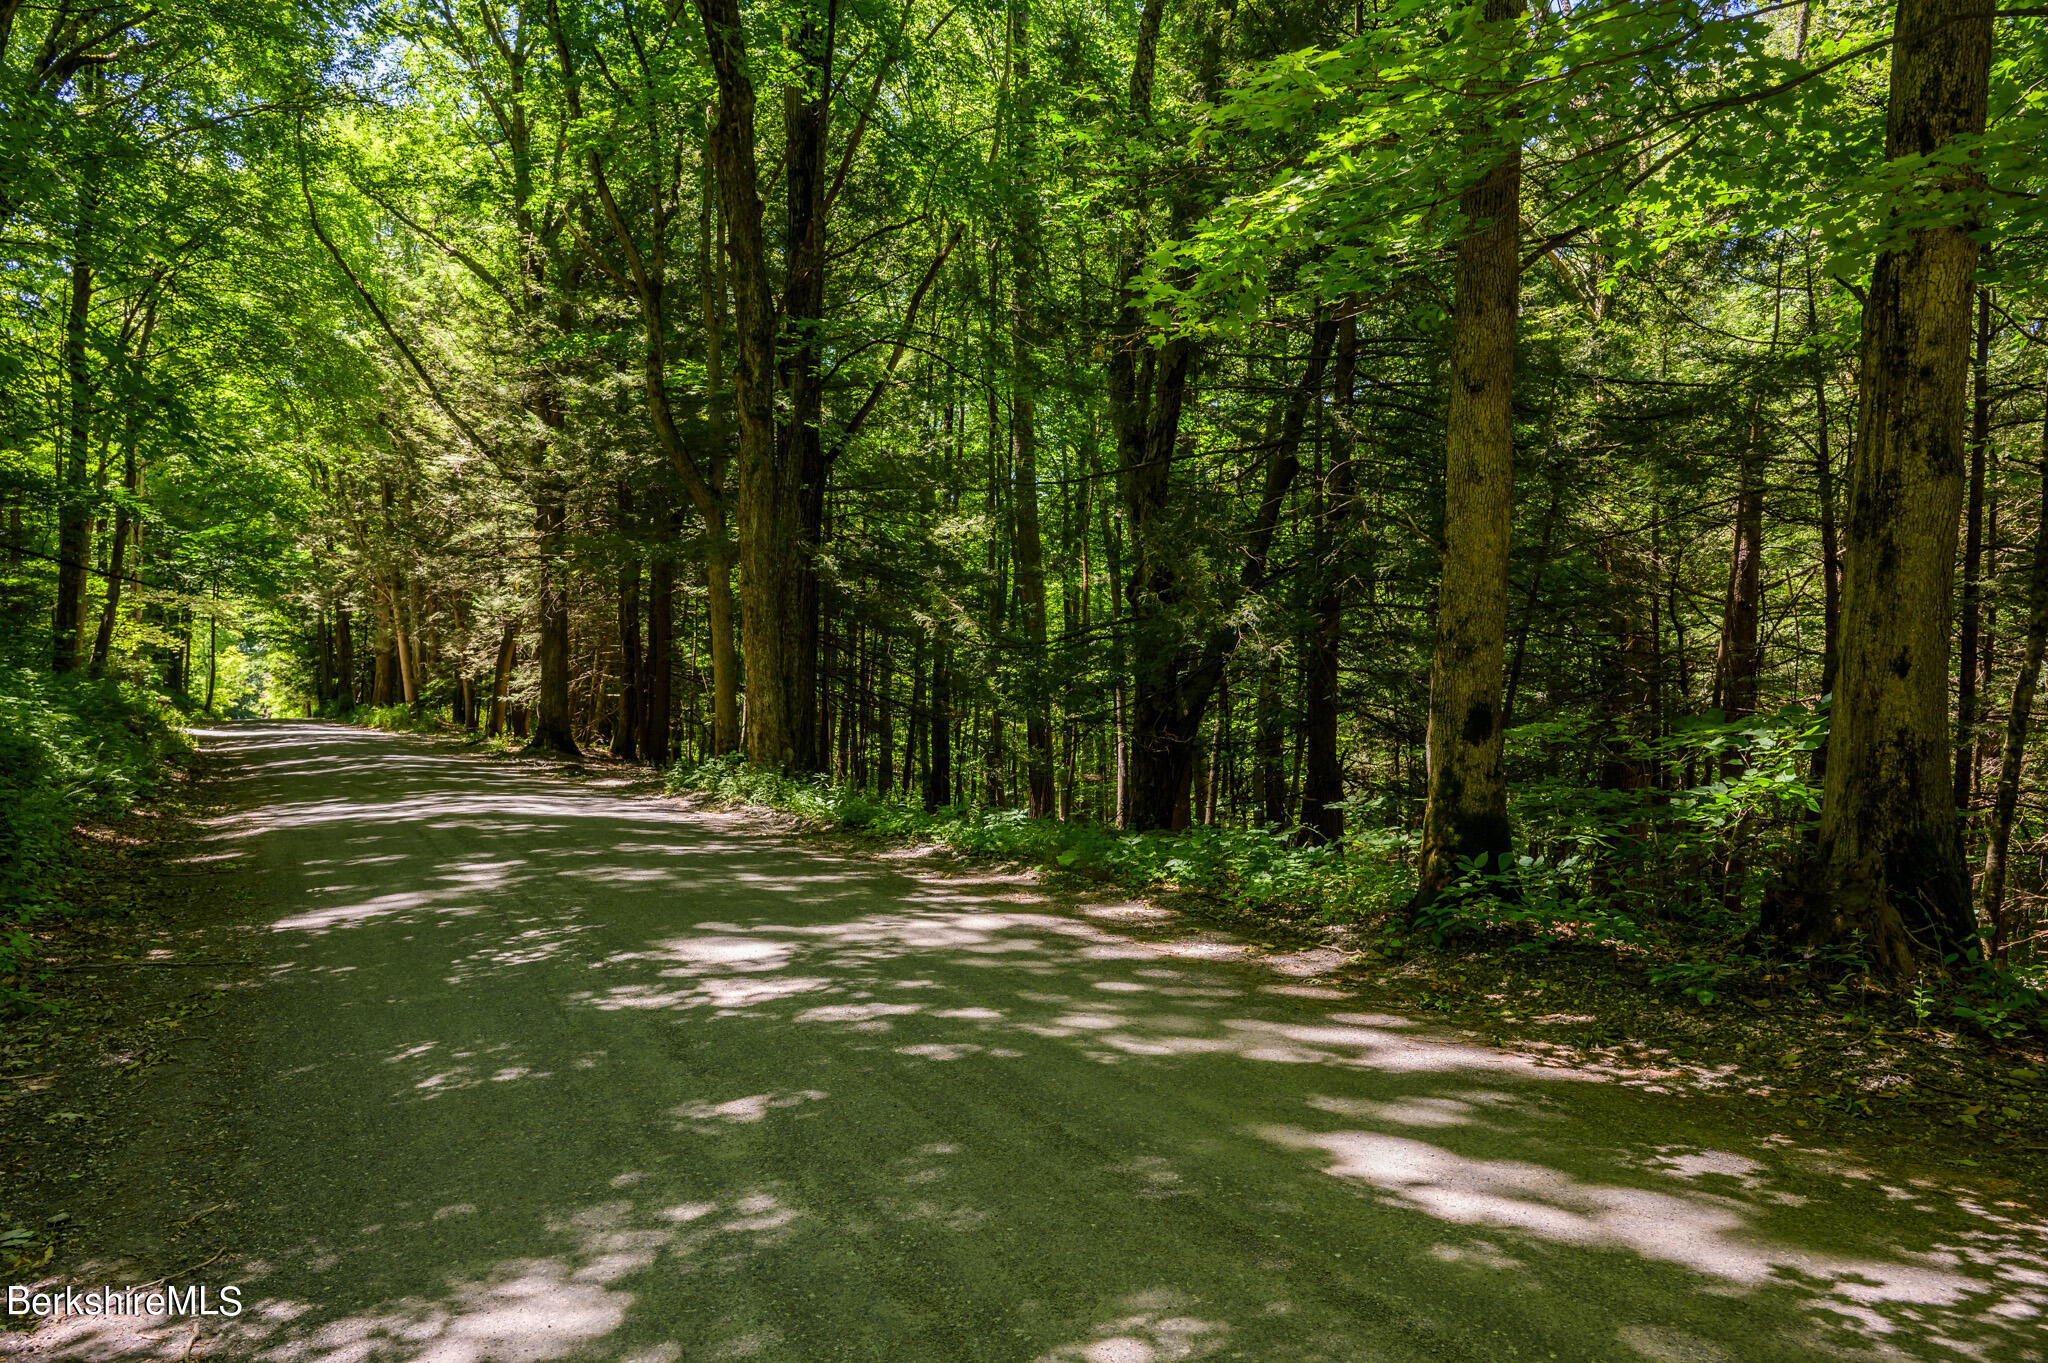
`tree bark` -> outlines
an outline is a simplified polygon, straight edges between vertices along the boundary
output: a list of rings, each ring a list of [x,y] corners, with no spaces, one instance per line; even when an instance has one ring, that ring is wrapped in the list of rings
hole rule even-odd
[[[575,737],[570,694],[570,616],[567,588],[567,566],[564,558],[567,515],[565,492],[553,478],[545,478],[535,509],[535,528],[539,562],[536,586],[536,610],[538,633],[539,684],[527,751],[581,756]]]
[[[1255,712],[1257,779],[1260,824],[1276,830],[1285,826],[1287,813],[1287,785],[1283,762],[1284,740],[1279,685],[1271,659],[1261,664]]]
[[[738,532],[743,604],[742,638],[747,664],[746,751],[751,763],[784,769],[796,763],[800,730],[807,721],[797,690],[797,651],[801,638],[799,577],[803,559],[801,470],[791,468],[777,443],[774,419],[774,306],[769,287],[756,163],[755,90],[744,47],[744,24],[738,0],[696,0],[719,93],[718,112],[710,143],[726,228],[737,343],[734,385],[738,432]]]
[[[1132,723],[1132,827],[1179,830],[1185,826],[1200,732],[1207,707],[1243,632],[1228,620],[1194,641],[1177,613],[1185,590],[1178,565],[1178,548],[1166,545],[1162,522],[1166,509],[1166,453],[1158,453],[1158,481],[1137,504],[1134,522],[1146,528],[1133,542],[1150,541],[1132,575],[1135,696]],[[1291,389],[1268,455],[1260,500],[1244,536],[1244,555],[1236,586],[1240,596],[1263,588],[1284,502],[1299,468],[1299,446],[1310,404],[1319,396],[1336,329],[1328,312],[1317,312],[1302,377]],[[1276,822],[1285,822],[1287,797],[1281,792]]]
[[[672,740],[674,702],[673,695],[674,580],[676,571],[670,533],[664,534],[651,570],[646,659],[642,668],[644,698],[639,739],[640,756],[655,767],[664,767],[676,757]],[[715,653],[718,636],[714,629],[713,644]],[[730,592],[723,596],[729,610]],[[729,649],[730,628],[724,634]]]
[[[1774,898],[1764,929],[1797,942],[1846,940],[1858,933],[1879,972],[1907,978],[1975,941],[1975,924],[1954,802],[1947,688],[1954,563],[1965,466],[1963,439],[1972,278],[1979,250],[1967,222],[1912,229],[1878,257],[1864,307],[1856,446],[1851,465],[1841,629],[1842,655],[1816,857],[1804,884]],[[1992,12],[1967,0],[1900,0],[1892,56],[1886,149],[1887,158],[1925,157],[1986,127]],[[1961,189],[1968,180],[1951,171],[1944,188]]]
[[[875,666],[874,689],[876,704],[872,746],[877,758],[875,789],[884,796],[893,789],[895,773],[894,720],[891,637],[887,629],[878,629],[875,644]]]
[[[346,605],[337,603],[335,610],[336,650],[336,697],[338,704],[338,712],[344,716],[352,712],[356,702],[354,641],[352,613]]]
[[[622,478],[614,491],[623,562],[618,571],[618,623],[620,662],[620,686],[610,746],[612,755],[629,760],[639,756],[639,730],[643,708],[640,615],[641,564],[638,545],[634,541],[634,508],[631,490]]]
[[[403,583],[395,576],[389,601],[394,644],[398,661],[401,698],[404,704],[413,705],[417,700],[417,685],[416,664],[402,613],[401,602],[403,594]]]
[[[1416,904],[1430,901],[1462,874],[1462,865],[1476,863],[1483,871],[1505,873],[1512,865],[1502,754],[1507,572],[1512,499],[1514,355],[1520,296],[1519,233],[1521,154],[1519,143],[1508,144],[1497,163],[1461,196],[1460,211],[1475,228],[1458,242],[1448,410],[1444,545],[1427,735],[1428,771]],[[1478,41],[1499,46],[1499,80],[1510,80],[1519,0],[1481,0]],[[1498,135],[1481,120],[1480,142],[1491,145]]]
[[[1179,569],[1183,553],[1172,514],[1172,472],[1196,341],[1178,334],[1156,347],[1147,343],[1134,289],[1147,244],[1135,226],[1121,244],[1117,277],[1118,314],[1109,346],[1108,393],[1121,497],[1132,543],[1128,590],[1131,677],[1127,826],[1141,830],[1174,829],[1183,811],[1206,694],[1192,707],[1185,673],[1202,647],[1183,641],[1178,610],[1186,589]],[[1149,0],[1141,12],[1128,98],[1132,138],[1152,140],[1151,94],[1162,5]],[[1204,101],[1215,84],[1220,64],[1220,36],[1226,13],[1219,5],[1205,22],[1193,97]],[[1198,198],[1183,175],[1171,200],[1168,231],[1176,234],[1190,226],[1198,209]],[[1147,211],[1146,176],[1133,174],[1132,223],[1142,223]]]
[[[1824,697],[1833,693],[1839,656],[1840,568],[1836,489],[1827,388],[1828,366],[1817,345],[1813,359],[1813,384],[1816,406],[1815,485],[1820,514],[1821,564],[1823,591],[1823,662],[1820,692]],[[1807,289],[1807,336],[1810,344],[1816,343],[1819,333],[1816,296],[1809,250]],[[1816,779],[1824,775],[1825,743],[1816,752]]]
[[[132,506],[141,493],[141,483],[137,452],[142,420],[141,403],[131,396],[128,402],[121,442],[124,500],[117,509],[113,539],[110,548],[106,598],[93,649],[89,673],[95,677],[103,675],[108,665],[123,591],[126,548],[138,529]],[[132,362],[137,368],[146,365],[159,309],[153,296],[147,305]]]
[[[2039,464],[2041,522],[2037,531],[2028,598],[2027,633],[2023,659],[2015,678],[1991,814],[1991,824],[1981,889],[1984,915],[1991,927],[1991,955],[2002,959],[2010,944],[2005,902],[2009,850],[2026,756],[2026,741],[2043,662],[2048,652],[2048,406],[2044,406]]]
[[[1980,286],[1976,291],[1977,317],[1972,374],[1974,391],[1965,518],[1960,632],[1958,641],[1954,775],[1954,802],[1959,810],[1968,811],[1975,789],[1977,737],[1976,733],[1979,668],[1978,650],[1981,621],[1981,585],[1983,564],[1985,473],[1990,440],[1990,398],[1988,386],[1988,353],[1992,336],[1989,289]]]
[[[934,628],[931,649],[930,696],[931,702],[927,727],[929,752],[923,800],[926,811],[931,812],[952,803],[952,732],[950,659],[951,647],[944,625]]]
[[[70,287],[63,334],[63,365],[66,387],[65,429],[58,478],[58,553],[57,590],[53,620],[52,671],[60,674],[75,671],[80,662],[88,559],[91,555],[93,511],[87,480],[87,458],[92,415],[92,382],[87,363],[87,336],[94,285],[93,234],[98,207],[98,160],[90,153],[81,161],[76,212],[71,234]]]
[[[497,738],[506,731],[506,701],[517,648],[518,619],[514,618],[506,621],[495,657],[492,692],[486,732],[486,737]],[[381,648],[377,659],[381,678],[388,669],[387,654]],[[378,704],[388,704],[388,680],[380,681],[386,692]]]
[[[375,601],[373,597],[373,611],[375,648],[372,679],[371,704],[376,707],[387,707],[392,704],[397,664],[395,653],[395,635],[393,629],[393,618],[383,611],[375,609]],[[377,583],[375,594],[395,601],[395,594],[388,591],[384,583]]]
[[[126,550],[133,526],[133,517],[128,501],[118,506],[110,549],[106,594],[91,656],[89,675],[96,677],[103,676],[108,665],[123,592]],[[132,498],[136,491],[136,460],[132,442],[124,455],[124,489]]]
[[[1036,404],[1039,376],[1036,348],[1039,342],[1038,279],[1042,250],[1041,216],[1036,189],[1036,93],[1030,57],[1031,17],[1029,0],[1010,0],[1010,115],[1015,132],[1011,186],[1017,197],[1011,232],[1011,445],[1015,581],[1022,650],[1020,665],[1026,732],[1025,756],[1028,811],[1034,818],[1050,815],[1055,807],[1050,686],[1047,670],[1047,604],[1039,510]]]
[[[1738,465],[1738,488],[1728,582],[1724,598],[1723,620],[1716,660],[1714,701],[1726,720],[1744,719],[1756,712],[1762,653],[1759,633],[1764,496],[1763,446],[1760,432],[1761,396],[1753,399],[1747,438]]]
[[[1337,843],[1344,836],[1343,773],[1339,747],[1340,726],[1341,652],[1345,591],[1351,570],[1348,539],[1356,481],[1355,391],[1357,351],[1357,320],[1347,304],[1347,315],[1340,321],[1333,378],[1331,460],[1326,486],[1320,490],[1315,539],[1318,553],[1311,648],[1306,668],[1306,729],[1301,815],[1296,841],[1310,845]]]
[[[788,475],[796,480],[800,536],[792,573],[796,635],[792,642],[795,766],[807,770],[827,770],[831,763],[833,735],[825,717],[830,705],[818,695],[822,621],[817,552],[824,541],[827,492],[832,462],[822,439],[823,389],[821,325],[824,317],[826,152],[836,37],[837,0],[823,0],[824,24],[818,24],[815,8],[807,5],[787,44],[790,67],[799,77],[783,85],[785,224],[782,315],[785,334],[779,349],[776,378],[782,397],[781,459]]]

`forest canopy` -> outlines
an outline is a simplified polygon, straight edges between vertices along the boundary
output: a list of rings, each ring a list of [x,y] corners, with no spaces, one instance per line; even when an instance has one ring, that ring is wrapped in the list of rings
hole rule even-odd
[[[1081,0],[180,0],[0,0],[0,535],[8,736],[120,693],[214,714],[320,715],[672,768],[676,784],[806,802],[839,820],[1027,846],[1057,861],[1254,885],[1274,911],[1348,915],[1428,937],[1485,929],[1628,947],[1653,938],[1853,959],[1874,978],[2040,980],[2048,847],[2035,693],[2048,641],[2048,9],[1926,0],[1779,3]]]

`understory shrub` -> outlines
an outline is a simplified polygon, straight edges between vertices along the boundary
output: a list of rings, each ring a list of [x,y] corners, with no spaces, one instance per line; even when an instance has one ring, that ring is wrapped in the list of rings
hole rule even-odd
[[[1059,867],[1136,889],[1169,888],[1204,892],[1241,908],[1279,916],[1342,922],[1383,912],[1398,900],[1406,870],[1378,855],[1343,857],[1332,849],[1296,847],[1283,832],[1198,825],[1178,834],[1132,833],[1090,822],[1031,817],[1022,810],[950,805],[929,813],[917,804],[857,791],[820,776],[793,776],[748,765],[735,755],[698,762],[678,762],[666,779],[669,792],[697,791],[730,802],[768,806],[794,814],[814,826],[855,831],[885,839],[922,841],[962,852]]]
[[[168,760],[187,745],[168,700],[116,681],[52,676],[30,667],[0,668],[0,979],[11,977],[31,944],[25,925],[49,908],[71,829],[82,820],[120,814],[161,781]],[[19,1004],[23,997],[17,988],[0,984],[0,1005]]]
[[[319,708],[318,716],[393,732],[428,734],[443,734],[456,731],[455,727],[446,717],[431,711],[402,704],[383,706],[357,705],[344,713],[331,702]]]
[[[1727,950],[1749,932],[1765,888],[1801,854],[1821,793],[1809,776],[1814,751],[1826,738],[1826,707],[1794,706],[1729,722],[1717,712],[1676,723],[1668,734],[1652,739],[1620,733],[1595,717],[1567,716],[1519,726],[1510,732],[1511,802],[1518,857],[1506,874],[1475,865],[1395,933],[1427,938],[1433,945],[1472,932],[1509,932],[1536,947],[1554,941]],[[1718,993],[1687,975],[1680,990],[1706,1003]],[[1589,784],[1594,765],[1609,779]]]

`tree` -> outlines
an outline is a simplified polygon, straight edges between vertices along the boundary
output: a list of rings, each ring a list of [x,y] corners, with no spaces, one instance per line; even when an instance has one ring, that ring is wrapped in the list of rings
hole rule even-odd
[[[1495,874],[1507,872],[1512,842],[1502,761],[1502,714],[1506,621],[1506,577],[1512,491],[1514,351],[1520,300],[1521,147],[1509,113],[1480,114],[1469,134],[1489,165],[1458,201],[1469,231],[1458,241],[1452,342],[1449,361],[1443,562],[1430,681],[1428,803],[1424,811],[1417,902],[1433,898],[1471,866]],[[1519,0],[1476,0],[1465,39],[1481,53],[1492,88],[1513,85]]]
[[[1842,601],[1840,680],[1833,712],[1818,852],[1804,893],[1786,897],[1770,928],[1794,940],[1860,939],[1880,968],[1893,976],[1908,976],[1975,943],[1976,927],[1952,794],[1947,687],[1950,607],[1966,460],[1964,436],[1973,277],[1979,251],[1964,194],[1978,179],[1957,151],[1986,130],[1992,14],[1955,0],[1900,0],[1893,46],[1885,142],[1887,160],[1923,164],[1949,202],[1934,220],[1903,212],[1892,219],[1864,301],[1856,444],[1851,463]]]

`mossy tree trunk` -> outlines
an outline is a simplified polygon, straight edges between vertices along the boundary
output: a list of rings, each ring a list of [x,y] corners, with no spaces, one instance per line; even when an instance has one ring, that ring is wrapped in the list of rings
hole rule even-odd
[[[1912,976],[1975,941],[1976,928],[1954,797],[1948,690],[1951,602],[1967,453],[1964,439],[1973,277],[1980,249],[1961,220],[1906,231],[1877,258],[1863,313],[1857,432],[1849,479],[1838,684],[1835,695],[1818,847],[1801,883],[1772,897],[1765,931],[1802,944],[1860,939],[1878,970],[1896,979]],[[1886,153],[1889,159],[1926,157],[1985,129],[1993,19],[1989,9],[1964,0],[1900,0],[1891,70]],[[1941,186],[1952,193],[1969,187],[1968,176],[1950,168]]]
[[[1512,390],[1520,289],[1519,229],[1521,158],[1519,143],[1507,140],[1497,161],[1461,197],[1459,208],[1473,229],[1458,242],[1448,404],[1444,544],[1427,734],[1428,770],[1416,904],[1432,899],[1461,874],[1461,863],[1475,861],[1490,871],[1507,869],[1511,847],[1502,756],[1507,577],[1513,468]],[[1472,40],[1498,45],[1501,80],[1510,74],[1520,0],[1480,0],[1484,7]],[[1480,119],[1475,135],[1482,146],[1503,141],[1489,119]]]

